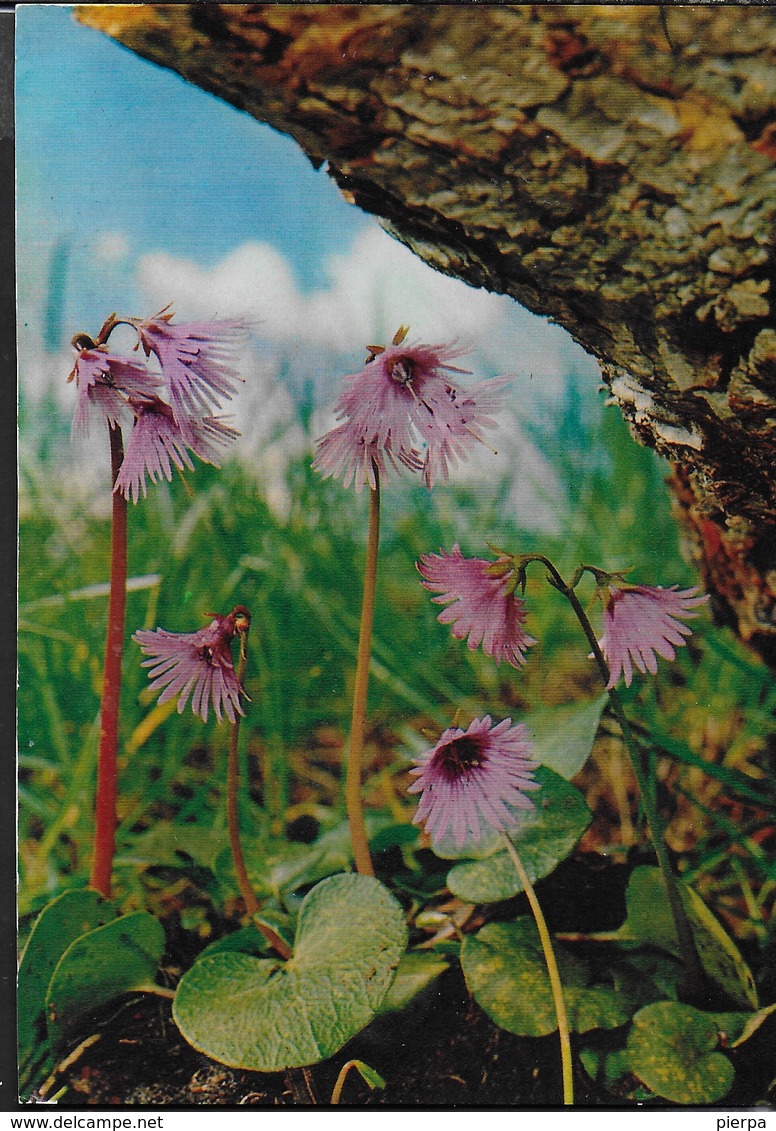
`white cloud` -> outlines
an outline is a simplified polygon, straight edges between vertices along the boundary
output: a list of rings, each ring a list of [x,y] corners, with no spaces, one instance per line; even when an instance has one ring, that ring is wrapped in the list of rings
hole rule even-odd
[[[94,238],[94,254],[99,261],[106,264],[114,264],[127,257],[130,250],[130,245],[126,236],[120,232],[101,232]]]
[[[242,317],[255,324],[261,336],[280,343],[292,339],[299,331],[300,297],[290,269],[282,255],[272,245],[248,242],[235,249],[210,271],[192,261],[176,258],[164,252],[150,253],[141,257],[138,264],[138,285],[150,308],[160,309],[171,302],[179,320]]]
[[[144,311],[156,311],[172,302],[178,321],[242,316],[256,328],[236,366],[246,381],[233,404],[223,407],[243,434],[236,449],[247,458],[264,490],[279,508],[288,502],[285,474],[290,460],[311,451],[311,439],[332,426],[331,410],[341,376],[362,364],[364,345],[389,341],[399,324],[410,324],[410,339],[441,343],[457,340],[473,351],[464,363],[472,370],[472,382],[507,371],[516,375],[508,406],[488,440],[495,452],[481,446],[452,476],[454,482],[485,489],[506,473],[514,482],[509,505],[534,526],[547,524],[547,496],[559,500],[562,492],[552,469],[528,437],[521,421],[538,418],[562,397],[570,367],[588,371],[591,382],[597,369],[563,330],[526,311],[509,298],[488,293],[434,271],[375,225],[359,233],[350,249],[331,256],[326,266],[326,285],[308,294],[300,288],[286,259],[273,245],[244,242],[212,268],[159,251],[143,255],[137,262],[135,281]],[[64,411],[72,411],[72,389],[63,379],[72,364],[71,357],[47,355],[28,330],[22,336],[24,363],[20,368],[24,390],[38,396],[57,372],[57,400]],[[103,233],[97,241],[107,264],[129,256],[129,248],[120,232]],[[309,436],[299,423],[299,400],[311,393],[314,412]]]
[[[508,297],[495,295],[436,272],[376,225],[359,233],[350,249],[331,256],[326,265],[327,285],[305,295],[285,258],[271,245],[247,241],[210,270],[162,252],[143,255],[138,264],[137,281],[149,309],[158,309],[172,301],[179,320],[220,317],[243,317],[253,324],[261,349],[241,358],[241,370],[248,380],[235,405],[238,426],[243,430],[241,448],[276,501],[284,499],[284,474],[289,460],[311,447],[297,423],[294,399],[308,379],[315,383],[313,435],[319,435],[332,425],[331,408],[340,376],[363,363],[363,345],[388,341],[400,324],[411,325],[411,338],[434,342],[460,341],[473,351],[467,360],[476,380],[507,371],[516,374],[510,405],[490,439],[494,452],[483,446],[451,476],[454,482],[477,486],[510,474],[515,485],[509,499],[516,512],[534,525],[547,525],[547,498],[560,498],[562,490],[551,467],[527,436],[520,419],[534,419],[562,396],[570,368],[587,369],[594,380],[597,367],[562,329],[530,313]]]
[[[245,317],[254,323],[262,340],[298,350],[304,347],[346,357],[360,356],[363,344],[388,341],[400,324],[409,324],[412,336],[428,341],[459,341],[472,347],[474,359],[489,372],[514,372],[533,380],[533,387],[555,395],[559,394],[573,354],[593,370],[594,366],[563,330],[526,311],[510,298],[489,293],[435,271],[377,226],[361,231],[348,251],[331,256],[326,265],[329,286],[304,295],[284,257],[270,245],[252,242],[239,246],[210,271],[162,252],[144,255],[138,263],[138,285],[150,304],[158,309],[172,301],[180,318]]]

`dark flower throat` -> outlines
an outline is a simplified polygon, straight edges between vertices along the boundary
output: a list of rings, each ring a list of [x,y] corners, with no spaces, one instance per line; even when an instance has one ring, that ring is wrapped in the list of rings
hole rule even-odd
[[[445,744],[437,753],[437,763],[439,768],[449,781],[454,781],[464,776],[484,763],[486,756],[481,743],[476,739],[466,735],[462,735]]]

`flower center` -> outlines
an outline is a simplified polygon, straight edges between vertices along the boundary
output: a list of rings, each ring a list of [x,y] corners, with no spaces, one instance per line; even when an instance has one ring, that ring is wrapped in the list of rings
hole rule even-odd
[[[455,781],[467,775],[470,771],[479,767],[486,761],[486,755],[481,743],[476,739],[465,734],[446,743],[437,753],[437,764],[439,769],[449,781]]]
[[[406,387],[412,382],[414,375],[414,368],[411,359],[406,357],[401,357],[389,365],[389,377],[402,387]]]

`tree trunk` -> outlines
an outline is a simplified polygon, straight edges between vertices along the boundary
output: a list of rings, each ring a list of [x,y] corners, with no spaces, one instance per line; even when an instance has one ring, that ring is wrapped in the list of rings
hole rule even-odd
[[[196,5],[85,6],[77,12],[81,20],[295,138],[316,165],[324,162],[347,198],[382,219],[384,226],[434,267],[489,290],[509,294],[532,311],[551,317],[600,360],[605,380],[636,437],[672,462],[672,483],[694,556],[721,618],[771,663],[776,662],[776,333],[771,315],[776,199],[776,16],[763,7],[644,7],[576,5]]]

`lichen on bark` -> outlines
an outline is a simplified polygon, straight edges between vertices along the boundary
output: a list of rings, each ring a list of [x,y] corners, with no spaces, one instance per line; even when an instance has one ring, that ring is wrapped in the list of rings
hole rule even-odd
[[[776,17],[770,8],[594,5],[145,5],[85,6],[78,18],[295,138],[316,165],[324,162],[343,192],[434,267],[515,299],[561,324],[594,356],[635,437],[672,461],[675,494],[698,566],[714,594],[717,613],[768,660],[776,662],[776,335],[773,328],[774,222],[776,215]]]

